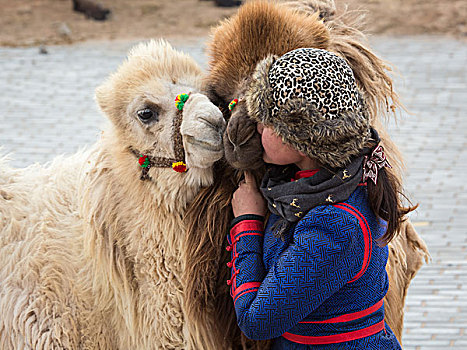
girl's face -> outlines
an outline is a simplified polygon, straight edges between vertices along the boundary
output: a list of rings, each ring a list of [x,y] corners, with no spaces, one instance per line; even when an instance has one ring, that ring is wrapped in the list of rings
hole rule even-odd
[[[257,123],[257,130],[261,137],[262,145],[264,149],[263,155],[263,159],[266,163],[270,163],[278,165],[285,165],[294,163],[296,164],[303,160],[304,155],[299,152],[283,142],[281,138],[276,134],[272,128],[267,127],[260,123]]]

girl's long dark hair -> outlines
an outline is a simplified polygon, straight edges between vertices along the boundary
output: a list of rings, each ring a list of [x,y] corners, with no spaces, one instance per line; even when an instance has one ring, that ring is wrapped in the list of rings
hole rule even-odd
[[[378,239],[378,244],[385,247],[395,236],[399,230],[404,220],[406,220],[405,215],[414,210],[419,206],[419,205],[404,207],[402,203],[403,198],[408,199],[402,192],[402,185],[397,177],[393,174],[391,170],[383,167],[378,172],[377,184],[375,185],[370,179],[367,181],[368,197],[369,203],[371,208],[376,215],[387,222],[387,229],[384,235]]]

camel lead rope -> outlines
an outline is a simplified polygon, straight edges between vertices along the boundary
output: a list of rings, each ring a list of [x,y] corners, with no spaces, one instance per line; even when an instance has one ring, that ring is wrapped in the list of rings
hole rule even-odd
[[[182,114],[183,108],[185,104],[189,97],[189,94],[178,94],[175,99],[175,106],[179,111],[173,122],[174,126],[175,133],[173,137],[173,145],[175,156],[180,161],[173,162],[172,167],[175,171],[180,172],[186,172],[187,169],[184,157],[185,156],[183,146],[183,142],[180,130],[182,122],[183,115]]]

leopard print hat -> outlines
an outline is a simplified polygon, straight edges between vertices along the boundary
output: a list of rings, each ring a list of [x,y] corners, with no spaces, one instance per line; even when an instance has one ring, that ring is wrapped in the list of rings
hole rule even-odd
[[[370,141],[370,118],[362,96],[357,87],[353,72],[344,59],[330,52],[321,49],[301,48],[287,53],[280,57],[271,55],[259,62],[249,83],[245,98],[249,115],[255,120],[273,128],[285,143],[326,165],[335,168],[345,167]]]

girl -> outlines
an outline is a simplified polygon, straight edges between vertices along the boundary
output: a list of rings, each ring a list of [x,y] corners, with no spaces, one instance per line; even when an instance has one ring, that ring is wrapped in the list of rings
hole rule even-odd
[[[232,259],[228,264],[233,274],[229,283],[240,328],[251,339],[273,339],[273,349],[402,349],[391,330],[385,323],[383,299],[388,289],[388,281],[385,269],[388,255],[387,245],[394,236],[406,214],[413,208],[402,208],[399,197],[400,185],[384,168],[390,166],[386,159],[377,134],[369,125],[369,115],[350,68],[344,60],[325,50],[303,48],[288,53],[279,58],[271,56],[258,63],[245,97],[249,115],[257,121],[264,151],[263,160],[270,165],[261,185],[261,195],[251,174],[247,173],[233,197],[232,205],[235,218],[228,238]],[[271,214],[264,228],[263,222],[267,207]]]

